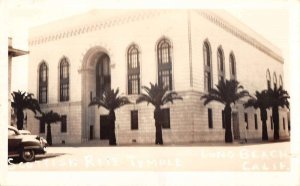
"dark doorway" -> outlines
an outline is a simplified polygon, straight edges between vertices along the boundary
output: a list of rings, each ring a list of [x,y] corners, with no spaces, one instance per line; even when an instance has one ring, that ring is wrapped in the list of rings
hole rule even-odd
[[[100,139],[109,139],[109,122],[108,115],[103,115],[105,116],[100,116]]]
[[[92,124],[90,127],[90,140],[93,140],[94,138],[94,126]]]
[[[239,126],[238,113],[232,113],[232,117],[233,131],[233,135],[235,140],[241,139],[240,138]]]

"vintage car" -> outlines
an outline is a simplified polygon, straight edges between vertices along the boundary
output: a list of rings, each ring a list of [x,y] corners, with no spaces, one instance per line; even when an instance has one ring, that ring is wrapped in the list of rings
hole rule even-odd
[[[20,134],[25,135],[32,135],[30,131],[26,130],[19,130]],[[45,146],[46,146],[47,148],[48,144],[45,138],[41,137],[40,138]]]
[[[43,139],[40,137],[36,135],[22,135],[17,128],[10,126],[8,126],[8,157],[10,158],[15,157],[19,157],[22,161],[29,162],[34,161],[35,159],[35,155],[38,154],[42,154],[46,153],[46,145]]]

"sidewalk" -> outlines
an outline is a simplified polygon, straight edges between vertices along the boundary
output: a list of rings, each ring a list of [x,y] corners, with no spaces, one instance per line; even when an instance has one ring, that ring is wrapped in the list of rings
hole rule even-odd
[[[243,140],[235,140],[231,143],[219,142],[201,142],[181,143],[165,143],[162,145],[155,145],[153,141],[153,143],[141,144],[137,143],[119,144],[114,147],[188,147],[193,146],[193,147],[197,146],[202,147],[200,146],[206,147],[210,146],[212,147],[217,146],[215,147],[222,146],[230,146],[228,147],[237,146],[258,145],[263,144],[267,144],[284,142],[288,142],[291,140],[288,138],[286,139],[281,139],[277,141],[272,140],[274,139],[269,139],[269,141],[263,141],[260,139],[248,139],[246,144]],[[51,147],[112,147],[114,146],[109,146],[108,141],[104,140],[93,140],[85,143],[79,144],[55,144]]]

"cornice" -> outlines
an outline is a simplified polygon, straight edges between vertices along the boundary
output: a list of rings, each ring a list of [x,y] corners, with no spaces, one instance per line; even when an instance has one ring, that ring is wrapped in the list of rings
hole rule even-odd
[[[43,35],[35,37],[29,40],[29,46],[34,46],[46,43],[52,41],[54,41],[68,38],[80,35],[87,33],[93,32],[112,27],[137,21],[148,19],[161,14],[162,13],[166,12],[166,10],[151,10],[149,11],[142,11],[134,15],[130,15],[118,17],[113,18],[102,21],[97,22],[85,25],[81,25],[74,28],[70,28],[65,30],[54,33],[49,34],[47,35]]]
[[[279,55],[253,37],[250,36],[241,30],[222,19],[212,14],[207,11],[202,10],[198,10],[197,13],[223,29],[228,32],[247,43],[276,60],[277,61],[283,64],[284,63],[284,59]]]
[[[152,10],[150,11],[142,11],[134,15],[130,15],[118,17],[113,18],[98,22],[99,23],[93,23],[86,25],[81,25],[74,28],[70,28],[59,32],[53,33],[47,35],[43,35],[33,38],[29,40],[29,46],[35,46],[49,42],[68,38],[80,35],[87,33],[93,32],[112,27],[133,22],[151,18],[159,15],[166,12],[170,12],[170,10]],[[285,63],[282,57],[273,51],[265,45],[236,27],[232,25],[226,21],[204,10],[196,10],[197,13],[236,37],[247,43],[281,63]]]
[[[46,109],[56,107],[62,107],[75,106],[79,106],[81,105],[81,101],[76,101],[72,102],[60,102],[54,103],[40,104],[41,109]]]

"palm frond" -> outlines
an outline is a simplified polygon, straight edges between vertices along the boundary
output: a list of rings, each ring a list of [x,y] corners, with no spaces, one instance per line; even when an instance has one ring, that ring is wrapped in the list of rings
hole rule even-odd
[[[164,94],[161,102],[161,105],[163,105],[169,102],[171,102],[173,105],[173,101],[176,100],[183,100],[183,98],[177,94],[178,93],[173,91],[165,93],[165,96]]]
[[[144,86],[142,86],[142,89],[146,92],[144,93],[143,93],[137,98],[136,103],[147,102],[147,104],[151,103],[154,107],[158,107],[165,104],[169,102],[173,103],[173,100],[183,99],[179,96],[178,95],[175,91],[168,91],[168,87],[164,87],[160,84],[154,83],[156,84],[154,84],[150,82],[150,87]]]
[[[103,92],[103,93],[102,97],[95,97],[90,100],[89,106],[97,105],[99,109],[99,107],[103,107],[108,110],[113,110],[118,108],[124,105],[132,103],[128,100],[128,98],[124,96],[119,97],[121,96],[117,95],[119,94],[119,88],[116,89],[116,90],[108,88]]]
[[[48,112],[41,112],[41,116],[35,116],[35,118],[39,120],[49,124],[59,122],[57,121],[61,121],[61,117],[58,113],[54,112],[52,110]]]
[[[212,101],[216,101],[226,105],[226,104],[231,105],[229,104],[234,103],[240,99],[247,96],[250,96],[248,92],[249,91],[244,90],[244,87],[241,85],[239,85],[239,82],[235,80],[226,80],[224,81],[220,80],[216,86],[216,88],[212,88],[209,92],[209,93],[202,96],[201,99],[205,99],[204,104],[205,105],[211,102]]]

